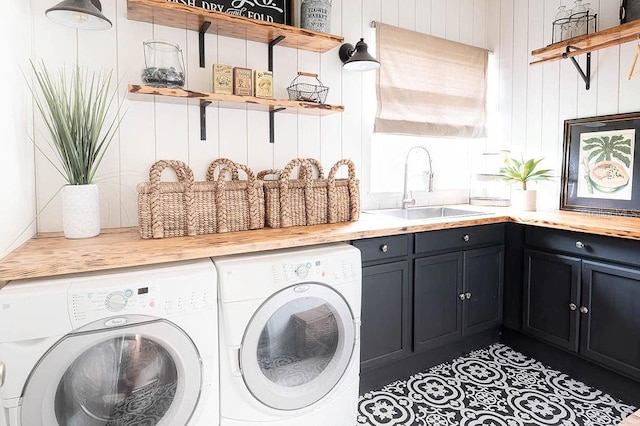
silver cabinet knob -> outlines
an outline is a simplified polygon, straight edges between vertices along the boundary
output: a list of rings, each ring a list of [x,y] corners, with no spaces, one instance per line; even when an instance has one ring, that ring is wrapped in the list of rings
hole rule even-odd
[[[571,304],[570,302],[569,307],[571,311],[575,311],[577,308],[576,304],[572,303]]]
[[[463,293],[460,293],[458,297],[459,297],[459,299],[464,301],[466,297],[467,296]]]
[[[584,314],[587,314],[589,311],[587,307],[583,306],[580,307],[580,312]]]
[[[472,295],[472,293],[469,292],[465,293],[465,295],[466,299],[470,299]]]
[[[384,253],[388,252],[388,245],[386,244],[384,244],[380,246],[380,250]]]
[[[461,238],[466,242],[468,242],[470,239],[469,235],[467,234],[466,234]]]
[[[578,240],[575,244],[578,249],[582,249],[586,246],[585,245],[583,242],[579,241]]]

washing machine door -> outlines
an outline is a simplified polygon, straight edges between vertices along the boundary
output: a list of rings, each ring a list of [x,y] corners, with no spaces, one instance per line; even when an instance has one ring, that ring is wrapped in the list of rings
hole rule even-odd
[[[240,367],[246,385],[254,397],[266,405],[281,410],[295,410],[311,405],[325,396],[343,377],[353,353],[355,344],[355,327],[353,314],[344,298],[332,288],[319,283],[303,283],[284,289],[267,299],[255,313],[245,331],[240,352]]]
[[[155,319],[150,321],[149,317],[123,316],[100,321],[64,337],[44,355],[32,372],[24,388],[21,415],[22,425],[49,425],[55,424],[69,426],[186,425],[193,412],[199,398],[202,381],[201,363],[198,352],[192,341],[179,327],[168,321]]]

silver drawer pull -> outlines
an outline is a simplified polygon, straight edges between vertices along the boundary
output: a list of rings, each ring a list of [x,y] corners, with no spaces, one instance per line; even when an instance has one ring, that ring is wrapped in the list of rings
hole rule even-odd
[[[576,304],[572,303],[571,304],[570,302],[569,307],[571,311],[575,311],[577,308]]]
[[[384,244],[380,246],[380,250],[384,253],[388,252],[388,245],[386,244]]]
[[[580,307],[580,312],[584,314],[587,314],[589,311],[587,307],[583,306]]]
[[[5,365],[4,363],[0,361],[0,388],[3,385],[5,376]]]
[[[578,249],[582,249],[586,246],[585,245],[583,242],[579,241],[578,240],[575,244],[575,245]]]
[[[458,297],[459,297],[459,299],[464,301],[466,297],[464,293],[460,293]]]
[[[461,238],[466,242],[468,242],[470,239],[469,235],[467,234],[466,234]]]

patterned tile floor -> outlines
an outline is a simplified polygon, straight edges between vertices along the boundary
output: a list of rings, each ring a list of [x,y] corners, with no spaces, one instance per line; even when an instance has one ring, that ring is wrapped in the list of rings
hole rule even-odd
[[[635,407],[625,404],[598,390],[590,387],[517,352],[505,345],[496,344],[484,349],[475,351],[450,362],[436,366],[425,372],[416,374],[405,381],[398,381],[385,386],[382,390],[369,392],[360,397],[358,408],[358,425],[377,426],[533,426],[551,425],[556,426],[606,426],[615,425],[635,411]]]

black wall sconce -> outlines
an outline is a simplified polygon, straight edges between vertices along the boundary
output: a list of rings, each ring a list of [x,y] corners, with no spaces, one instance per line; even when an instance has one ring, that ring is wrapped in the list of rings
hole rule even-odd
[[[64,0],[46,11],[45,14],[48,18],[57,23],[81,29],[96,30],[108,29],[112,27],[111,21],[102,14],[102,8],[99,0]]]
[[[341,46],[339,50],[339,56],[343,64],[343,69],[350,71],[368,71],[377,69],[380,67],[380,63],[368,53],[368,46],[362,37],[359,42],[356,43],[355,48],[352,44],[346,43]]]

